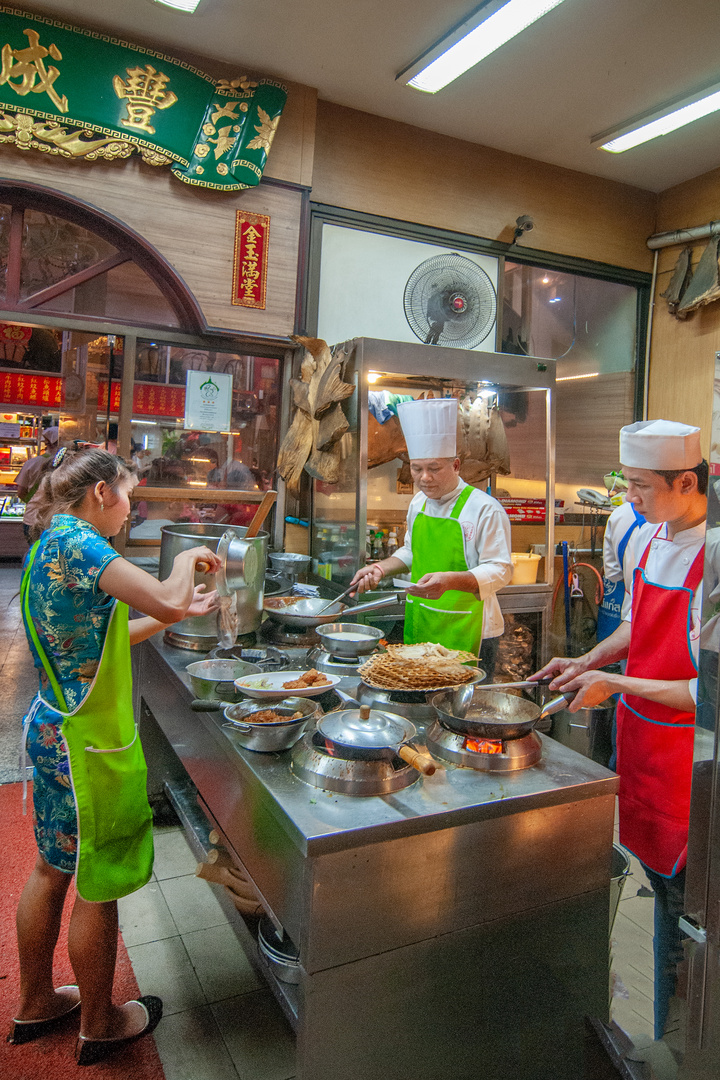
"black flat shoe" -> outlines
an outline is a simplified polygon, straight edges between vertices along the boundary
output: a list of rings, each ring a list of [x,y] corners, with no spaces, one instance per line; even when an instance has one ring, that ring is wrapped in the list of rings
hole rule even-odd
[[[7,1037],[7,1042],[16,1045],[25,1044],[51,1032],[79,1010],[80,1002],[78,1001],[67,1011],[55,1017],[37,1020],[13,1020],[13,1029]],[[77,990],[77,985],[70,985],[57,988],[59,990]]]
[[[163,1008],[162,1000],[155,996],[148,995],[135,999],[144,1009],[148,1019],[142,1030],[133,1035],[122,1038],[108,1039],[90,1039],[84,1036],[80,1035],[77,1042],[75,1056],[78,1066],[87,1066],[92,1065],[104,1059],[112,1053],[150,1033],[156,1028],[162,1016]]]

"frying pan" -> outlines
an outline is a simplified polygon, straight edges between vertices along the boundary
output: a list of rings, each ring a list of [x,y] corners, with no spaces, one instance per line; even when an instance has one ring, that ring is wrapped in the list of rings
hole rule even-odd
[[[336,601],[329,606],[326,599],[315,597],[299,597],[292,606],[284,605],[280,602],[280,598],[269,598],[264,604],[264,610],[272,620],[289,627],[304,630],[312,629],[323,624],[336,622],[341,615],[348,619],[359,613],[391,606],[399,601],[396,595],[386,597],[351,607]],[[320,609],[325,609],[322,614],[316,614]]]
[[[373,709],[363,704],[359,709],[352,709],[329,712],[318,721],[317,730],[323,737],[329,750],[338,746],[342,757],[361,760],[392,760],[396,755],[426,776],[434,775],[436,766],[430,757],[419,752],[410,742],[416,735],[415,725],[398,715]]]
[[[497,740],[508,740],[520,738],[530,733],[538,721],[565,707],[575,694],[561,695],[541,708],[533,703],[509,694],[491,691],[469,685],[453,690],[436,693],[430,700],[442,724],[454,732],[474,738],[478,737]]]

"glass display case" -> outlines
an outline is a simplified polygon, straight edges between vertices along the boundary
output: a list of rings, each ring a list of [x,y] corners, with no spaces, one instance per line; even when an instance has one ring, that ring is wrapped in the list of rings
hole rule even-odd
[[[485,430],[486,443],[484,456],[471,442],[463,446],[461,477],[500,499],[511,519],[512,549],[516,556],[515,581],[498,594],[504,612],[522,614],[547,612],[554,576],[553,560],[543,556],[554,549],[554,361],[529,357],[360,338],[343,346],[348,355],[343,378],[356,384],[356,392],[343,405],[350,427],[338,445],[340,476],[336,483],[312,480],[311,545],[314,577],[328,580],[339,589],[346,587],[357,567],[390,554],[403,543],[406,512],[414,491],[406,463],[402,459],[405,447],[395,409],[398,397],[456,396],[472,425]],[[535,657],[545,652],[541,641],[547,634],[545,618],[533,633]],[[495,433],[487,446],[487,428]]]

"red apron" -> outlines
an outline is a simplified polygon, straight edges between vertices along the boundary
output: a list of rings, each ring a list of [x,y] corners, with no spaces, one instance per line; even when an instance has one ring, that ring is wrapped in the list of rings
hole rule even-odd
[[[665,705],[632,695],[622,695],[617,712],[617,733],[620,823],[620,842],[653,871],[672,878],[682,870],[686,862],[692,775],[695,711],[679,712]],[[626,673],[630,677],[669,680],[691,680],[698,674],[690,644],[692,600],[703,576],[704,544],[693,562],[682,586],[668,587],[651,583],[646,578],[645,569],[650,548],[649,543],[634,573],[631,638]]]

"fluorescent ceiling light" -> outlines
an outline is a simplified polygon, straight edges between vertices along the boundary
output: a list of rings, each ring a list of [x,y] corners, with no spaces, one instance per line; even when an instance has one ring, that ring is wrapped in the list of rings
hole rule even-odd
[[[435,93],[464,73],[560,4],[564,0],[488,0],[468,18],[397,76],[398,80],[425,92]]]
[[[556,377],[556,382],[563,381],[573,381],[583,379],[594,378],[599,376],[599,372],[593,372],[589,373],[569,376],[562,376]]]
[[[195,12],[201,1],[202,0],[154,0],[155,3],[159,3],[163,5],[179,11],[191,14]]]
[[[678,129],[714,112],[720,110],[720,83],[715,83],[681,99],[666,103],[650,113],[634,118],[615,128],[599,134],[591,139],[591,144],[601,149],[614,153],[620,153]]]

